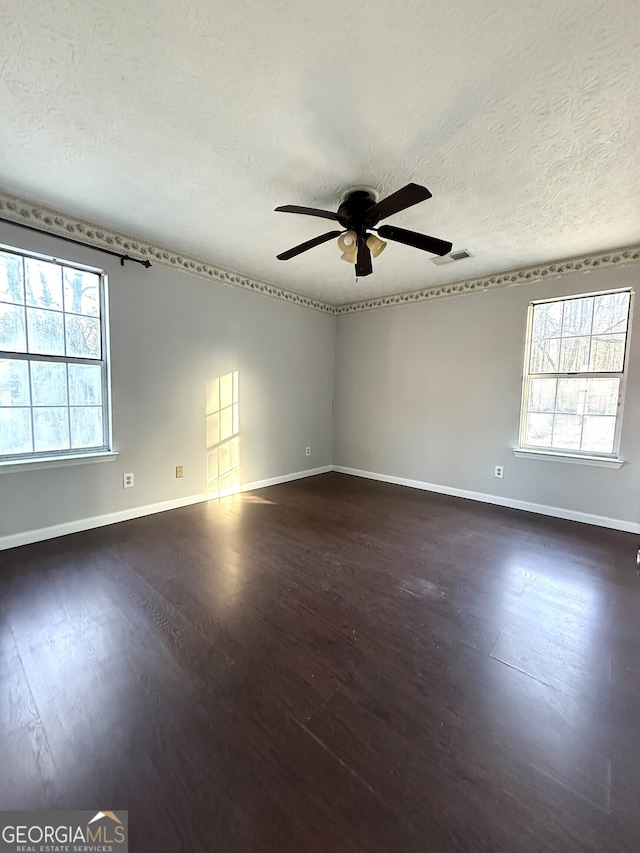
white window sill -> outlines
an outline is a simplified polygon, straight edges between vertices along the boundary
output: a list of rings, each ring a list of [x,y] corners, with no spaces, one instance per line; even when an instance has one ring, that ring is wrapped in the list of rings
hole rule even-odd
[[[113,461],[118,457],[118,452],[107,451],[97,453],[50,457],[39,457],[28,460],[24,459],[8,460],[0,462],[0,474],[13,473],[60,467],[109,462]]]
[[[624,460],[617,458],[560,453],[544,450],[539,451],[514,448],[513,451],[514,455],[521,458],[540,459],[546,461],[555,461],[574,464],[579,464],[618,469],[623,466]]]

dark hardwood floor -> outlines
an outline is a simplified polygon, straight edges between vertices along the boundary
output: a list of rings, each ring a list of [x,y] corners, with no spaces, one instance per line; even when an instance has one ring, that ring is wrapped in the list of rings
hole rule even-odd
[[[640,583],[635,564],[637,536],[334,474],[328,474],[0,553],[0,809],[128,809],[132,853],[243,853],[343,853],[473,851],[640,852]]]

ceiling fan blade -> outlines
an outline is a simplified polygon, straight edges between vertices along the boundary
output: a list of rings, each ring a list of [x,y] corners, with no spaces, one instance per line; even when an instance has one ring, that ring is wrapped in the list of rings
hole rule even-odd
[[[373,205],[368,211],[368,213],[374,213],[378,219],[383,219],[416,204],[432,197],[431,193],[427,188],[413,183],[409,183],[404,187]]]
[[[282,212],[288,212],[309,215],[338,221],[338,217],[337,213],[313,208],[295,205],[285,205],[275,208],[275,211]]]
[[[382,238],[397,242],[441,256],[449,253],[452,248],[452,243],[444,240],[393,226],[388,225],[384,225],[377,229],[378,235]]]
[[[358,246],[358,252],[355,270],[357,278],[369,275],[373,272],[371,253],[369,248],[363,240]]]
[[[340,236],[343,232],[339,230],[328,232],[296,246],[276,256],[280,260],[287,260],[315,247],[336,237]]]

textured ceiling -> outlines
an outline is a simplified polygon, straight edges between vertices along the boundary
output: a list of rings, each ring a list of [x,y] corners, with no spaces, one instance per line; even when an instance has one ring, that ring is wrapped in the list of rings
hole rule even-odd
[[[161,0],[12,1],[0,9],[0,189],[335,305],[348,303],[632,244],[640,240],[640,22],[636,0],[540,0],[524,4],[506,0],[424,0],[310,3],[303,0],[184,0],[179,5]],[[345,191],[355,185],[373,185],[383,197],[411,181],[427,185],[434,198],[389,219],[390,223],[451,240],[455,249],[469,249],[474,257],[438,268],[425,253],[392,242],[374,264],[374,274],[355,283],[354,268],[342,262],[333,241],[284,263],[275,254],[334,227],[322,219],[273,212],[275,206],[288,203],[336,209]]]

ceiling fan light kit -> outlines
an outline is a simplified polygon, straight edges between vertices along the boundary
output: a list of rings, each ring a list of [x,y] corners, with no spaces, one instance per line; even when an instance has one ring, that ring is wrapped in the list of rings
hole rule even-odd
[[[411,183],[378,202],[376,192],[368,188],[357,188],[347,192],[337,212],[292,205],[277,206],[276,211],[308,215],[337,221],[345,230],[328,232],[277,255],[279,260],[288,260],[337,236],[342,259],[355,265],[356,278],[373,273],[372,256],[377,257],[387,245],[386,240],[397,242],[440,256],[448,254],[453,246],[450,242],[390,225],[377,226],[379,221],[431,197],[428,188]],[[376,231],[377,235],[369,232]]]
[[[357,260],[357,234],[353,231],[347,231],[338,236],[338,246],[342,252],[341,259],[349,263],[355,264]]]
[[[366,240],[366,244],[371,252],[373,257],[378,257],[387,246],[388,244],[384,241],[374,234],[370,234]]]

